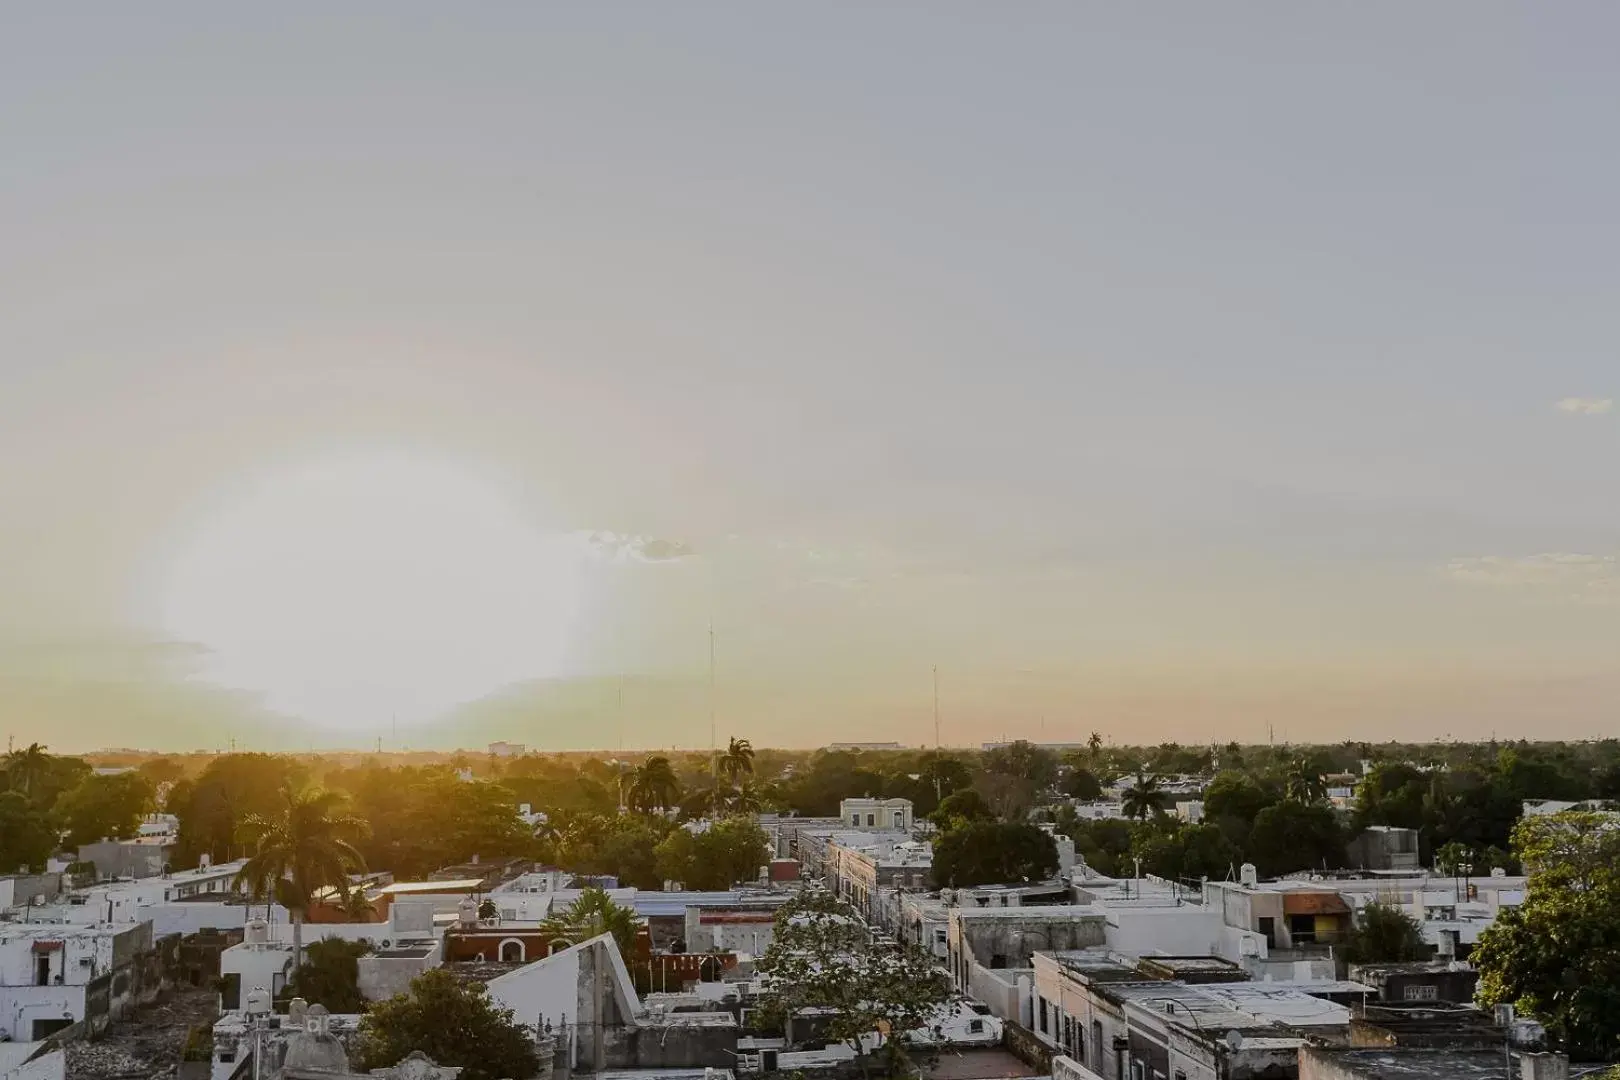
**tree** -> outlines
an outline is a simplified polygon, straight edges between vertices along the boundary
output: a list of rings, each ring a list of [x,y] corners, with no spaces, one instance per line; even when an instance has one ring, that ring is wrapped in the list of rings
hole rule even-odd
[[[1104,740],[1098,731],[1092,731],[1087,740],[1087,747],[1094,761],[1100,754],[1104,745]]]
[[[1219,773],[1204,791],[1205,821],[1216,825],[1227,839],[1241,850],[1247,849],[1255,819],[1262,810],[1280,800],[1280,795],[1273,785],[1242,772],[1228,769]]]
[[[1470,958],[1480,973],[1479,998],[1486,1005],[1506,1003],[1537,1019],[1564,1042],[1571,1057],[1620,1058],[1620,832],[1603,814],[1568,813],[1526,818],[1513,830],[1513,851],[1531,873],[1523,905],[1504,909],[1484,932]]]
[[[730,784],[734,786],[745,777],[752,776],[753,772],[754,751],[749,740],[730,737],[726,750],[720,756],[717,763],[720,775]]]
[[[954,829],[971,822],[993,820],[994,815],[986,802],[976,789],[966,788],[946,797],[928,818],[942,831]]]
[[[49,768],[49,757],[46,746],[35,742],[22,749],[9,751],[4,760],[4,773],[9,787],[30,798]]]
[[[1160,788],[1159,778],[1140,771],[1136,774],[1135,781],[1123,793],[1123,810],[1127,818],[1145,820],[1150,814],[1155,815],[1163,812],[1164,796]]]
[[[612,935],[621,955],[628,962],[634,959],[639,920],[634,910],[616,904],[603,889],[587,888],[567,907],[551,915],[542,925],[542,929],[566,939],[573,945],[608,932]]]
[[[332,1013],[348,1014],[364,1012],[367,1004],[358,987],[358,959],[371,952],[369,944],[337,938],[324,938],[314,942],[308,947],[305,963],[296,973],[284,993],[285,998],[302,997],[308,1002],[322,1004]]]
[[[930,953],[910,943],[878,948],[852,908],[820,889],[806,889],[778,910],[773,942],[758,964],[765,986],[762,1004],[767,1016],[790,1026],[794,1015],[805,1009],[825,1010],[825,1037],[850,1046],[860,1056],[864,1073],[867,1054],[879,1043],[877,1032],[890,1033],[882,1043],[890,1075],[903,1075],[908,1033],[931,1026],[951,996],[950,985]]]
[[[1090,821],[1075,821],[1062,827],[1075,843],[1077,856],[1091,869],[1104,876],[1116,877],[1129,872],[1133,839],[1131,826],[1126,821],[1115,819],[1102,819]]]
[[[1419,924],[1400,908],[1374,902],[1361,909],[1341,948],[1341,957],[1350,964],[1389,963],[1428,960],[1433,952],[1423,938]]]
[[[1058,760],[1052,752],[1021,739],[985,752],[982,759],[983,774],[982,783],[987,802],[1002,820],[1015,820],[1022,817],[1034,803],[1036,795],[1051,784],[1056,775]]]
[[[57,803],[56,813],[69,832],[68,844],[79,846],[94,843],[104,838],[125,839],[138,835],[141,819],[153,808],[155,792],[153,784],[139,771],[109,775],[90,774],[76,786],[63,794]]]
[[[315,893],[328,886],[348,891],[350,872],[364,869],[365,861],[353,843],[369,831],[365,821],[342,812],[348,798],[340,792],[306,789],[300,791],[284,790],[282,810],[273,817],[251,816],[242,821],[240,830],[252,853],[236,878],[257,898],[275,897],[288,908],[293,931],[294,971],[302,964],[302,925]]]
[[[957,792],[969,788],[972,782],[972,775],[966,764],[956,757],[931,750],[922,757],[918,774],[918,781],[933,797],[935,805]]]
[[[289,758],[260,753],[229,754],[213,759],[195,780],[177,780],[167,799],[168,810],[179,818],[180,834],[174,861],[175,867],[194,867],[202,854],[208,854],[215,863],[229,861],[241,851],[239,826],[244,817],[273,815],[282,803],[282,790],[302,783],[302,769]]]
[[[1250,837],[1248,856],[1262,875],[1272,877],[1301,870],[1338,866],[1344,859],[1344,839],[1332,807],[1322,804],[1307,806],[1291,800],[1265,807],[1257,816]]]
[[[747,779],[738,784],[730,800],[730,809],[733,813],[743,815],[751,815],[756,814],[762,809],[764,802],[759,787]]]
[[[43,871],[58,842],[58,836],[45,813],[32,806],[21,791],[0,791],[0,874],[18,871]]]
[[[1297,802],[1309,805],[1323,800],[1326,796],[1326,786],[1320,773],[1314,764],[1303,757],[1295,759],[1290,765],[1285,784],[1286,797]]]
[[[768,858],[767,838],[763,830],[750,818],[731,817],[702,828],[683,827],[674,830],[659,844],[655,852],[659,874],[665,880],[681,882],[686,888],[702,890],[728,889],[740,882],[753,881]]]
[[[661,755],[651,755],[635,772],[628,791],[628,799],[632,808],[647,813],[676,806],[679,802],[680,786],[676,778],[669,757]]]
[[[968,887],[986,884],[1011,884],[1046,880],[1058,869],[1057,848],[1051,835],[1035,825],[977,820],[952,829],[935,838],[932,871],[936,884],[943,887]]]
[[[1102,784],[1089,769],[1075,766],[1063,781],[1063,791],[1068,796],[1082,802],[1091,802],[1100,799],[1102,794]]]
[[[531,1029],[515,1022],[512,1011],[492,1003],[483,985],[464,984],[444,968],[434,968],[413,979],[408,992],[373,1005],[362,1018],[357,1041],[357,1072],[393,1066],[414,1050],[420,1050],[436,1061],[461,1066],[461,1080],[501,1080],[505,1078],[534,1076],[539,1068]]]

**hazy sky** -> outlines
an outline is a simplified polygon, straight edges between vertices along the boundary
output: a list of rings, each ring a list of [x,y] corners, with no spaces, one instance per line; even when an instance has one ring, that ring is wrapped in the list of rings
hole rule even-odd
[[[716,628],[718,726],[766,743],[933,738],[930,668],[939,664],[945,741],[1107,734],[1118,740],[1312,738],[1610,734],[1620,678],[1620,353],[1620,157],[1612,148],[1620,13],[1611,4],[1139,5],[392,4],[103,6],[91,17],[31,4],[7,13],[0,47],[0,731],[66,748],[365,742],[401,720],[416,745],[506,737],[543,745],[707,744],[707,626]]]

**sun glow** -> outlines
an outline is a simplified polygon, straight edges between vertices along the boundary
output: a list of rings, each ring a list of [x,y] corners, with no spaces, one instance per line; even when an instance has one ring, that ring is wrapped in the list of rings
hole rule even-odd
[[[384,730],[390,723],[419,724],[516,681],[569,673],[588,584],[588,554],[572,537],[532,523],[502,488],[475,471],[443,461],[396,454],[350,458],[273,474],[219,506],[181,546],[163,578],[160,615],[167,633],[212,649],[211,680],[263,694],[267,706],[330,730]]]

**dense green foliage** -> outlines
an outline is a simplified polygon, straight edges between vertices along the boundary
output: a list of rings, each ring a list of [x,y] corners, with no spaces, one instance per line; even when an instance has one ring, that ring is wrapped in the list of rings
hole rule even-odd
[[[728,889],[738,884],[757,880],[759,870],[769,859],[766,834],[752,819],[745,817],[729,817],[696,831],[686,828],[675,828],[657,847],[654,853],[659,874],[665,880],[677,882],[688,889],[707,890]]]
[[[1513,851],[1531,874],[1524,904],[1503,911],[1483,933],[1471,959],[1480,972],[1479,997],[1485,1004],[1510,1003],[1539,1020],[1564,1042],[1572,1057],[1620,1059],[1620,832],[1604,817],[1587,812],[1525,818],[1512,833]]]
[[[932,863],[932,875],[937,887],[967,887],[987,884],[1036,882],[1049,878],[1058,869],[1058,854],[1052,835],[1037,826],[1021,822],[971,821],[943,833],[935,839]]]
[[[535,1075],[539,1065],[530,1029],[516,1022],[511,1011],[492,1003],[483,985],[462,983],[444,968],[435,968],[415,978],[408,992],[372,1006],[362,1019],[356,1049],[356,1071],[393,1066],[414,1050],[420,1050],[436,1062],[453,1062],[462,1067],[461,1080],[498,1080]]]
[[[370,952],[370,946],[364,942],[355,942],[333,937],[315,941],[306,948],[304,965],[299,969],[281,996],[285,998],[302,997],[308,1002],[322,1004],[332,1013],[345,1014],[359,1013],[365,1010],[366,1003],[358,987],[358,960]]]
[[[597,888],[587,888],[567,907],[551,914],[543,925],[544,929],[575,945],[607,932],[612,934],[622,956],[628,964],[636,955],[635,944],[639,922],[633,910],[616,904],[605,891]]]
[[[1341,947],[1341,957],[1348,964],[1390,963],[1431,959],[1432,951],[1422,937],[1420,926],[1410,915],[1398,908],[1372,902],[1357,914],[1355,924]]]

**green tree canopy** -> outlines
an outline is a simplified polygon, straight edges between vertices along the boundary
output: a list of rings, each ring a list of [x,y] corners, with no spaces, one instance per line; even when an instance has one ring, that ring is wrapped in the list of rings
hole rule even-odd
[[[1484,931],[1470,959],[1480,972],[1479,999],[1486,1004],[1510,1003],[1542,1023],[1565,1043],[1571,1056],[1620,1059],[1620,832],[1605,816],[1591,813],[1567,813],[1527,818],[1513,830],[1514,853],[1531,873],[1523,905],[1502,910]]]
[[[607,932],[612,935],[622,957],[629,963],[634,960],[636,939],[640,922],[633,909],[618,905],[601,888],[587,888],[568,906],[552,914],[542,926],[546,931],[560,935],[574,945]]]
[[[1067,796],[1083,802],[1095,801],[1101,798],[1103,789],[1100,780],[1088,768],[1076,766],[1062,780],[1062,790]]]
[[[56,807],[57,818],[68,828],[70,845],[77,846],[94,843],[104,838],[126,839],[137,835],[142,818],[154,808],[155,788],[151,781],[138,771],[111,775],[90,774],[59,798]]]
[[[1250,837],[1247,855],[1263,876],[1272,877],[1303,870],[1337,867],[1344,862],[1344,838],[1334,811],[1324,804],[1306,805],[1292,801],[1285,801],[1265,808],[1257,815]]]
[[[1361,909],[1341,949],[1341,956],[1349,964],[1387,963],[1428,960],[1434,952],[1424,940],[1418,922],[1400,908],[1373,903]]]
[[[350,1014],[363,1012],[367,1004],[358,987],[358,960],[371,951],[368,943],[335,938],[322,938],[308,945],[304,965],[299,968],[282,995],[287,998],[298,996],[311,1003],[319,1003],[333,1013]]]
[[[0,791],[0,873],[43,871],[51,855],[57,848],[58,836],[46,813],[33,806],[21,791]]]
[[[1023,740],[1017,741],[985,751],[981,760],[982,772],[981,785],[986,801],[997,816],[1004,820],[1019,819],[1034,805],[1037,795],[1052,784],[1057,774],[1058,758],[1053,752]]]
[[[515,1021],[512,1012],[493,1003],[482,985],[462,983],[444,968],[434,968],[413,979],[408,992],[375,1004],[363,1017],[359,1028],[356,1065],[360,1071],[393,1066],[414,1050],[420,1050],[438,1063],[462,1067],[461,1080],[496,1080],[534,1076],[539,1068],[531,1030]]]
[[[929,818],[940,830],[949,830],[971,822],[994,820],[994,814],[982,796],[976,789],[969,787],[955,792],[942,800]]]
[[[769,857],[765,832],[750,818],[738,816],[725,819],[698,831],[682,827],[673,830],[658,846],[655,852],[659,873],[666,880],[679,881],[689,889],[710,890],[728,889],[740,882],[754,881]]]
[[[986,821],[975,821],[947,831],[935,838],[932,865],[934,882],[941,887],[967,887],[988,884],[1011,884],[1046,880],[1058,869],[1057,849],[1051,834],[1032,824]]]

